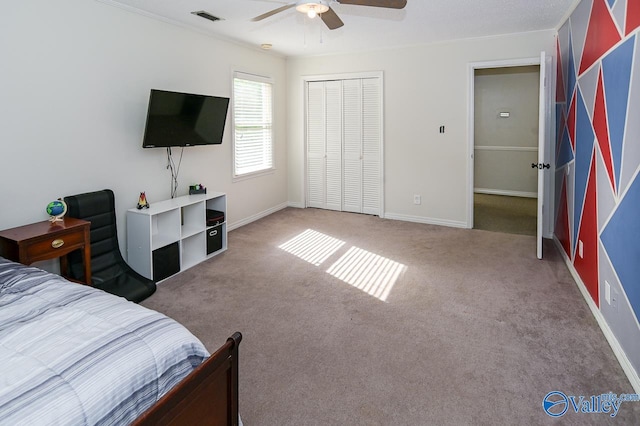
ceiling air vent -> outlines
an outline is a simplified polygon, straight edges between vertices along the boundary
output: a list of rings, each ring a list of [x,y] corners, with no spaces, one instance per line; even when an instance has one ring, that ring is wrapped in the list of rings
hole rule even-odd
[[[193,14],[209,20],[214,22],[220,20],[222,20],[222,18],[217,17],[205,11],[193,11],[195,12],[190,12]]]

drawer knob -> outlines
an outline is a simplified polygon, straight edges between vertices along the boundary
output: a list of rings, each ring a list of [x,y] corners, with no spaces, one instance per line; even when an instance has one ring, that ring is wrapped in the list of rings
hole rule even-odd
[[[54,239],[51,244],[52,248],[56,249],[62,247],[64,244],[64,240],[60,239]]]

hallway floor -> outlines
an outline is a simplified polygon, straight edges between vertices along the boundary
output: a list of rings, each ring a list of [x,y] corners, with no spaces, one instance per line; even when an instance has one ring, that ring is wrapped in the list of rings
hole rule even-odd
[[[518,197],[484,194],[474,194],[474,229],[486,230],[490,231],[535,236],[537,225],[537,198],[532,198]]]

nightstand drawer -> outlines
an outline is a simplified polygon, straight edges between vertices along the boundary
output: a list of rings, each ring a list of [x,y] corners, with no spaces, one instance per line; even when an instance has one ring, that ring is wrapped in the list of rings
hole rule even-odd
[[[65,233],[44,239],[40,240],[35,240],[25,244],[23,253],[30,262],[58,257],[80,248],[84,247],[84,236],[82,232],[73,232]]]

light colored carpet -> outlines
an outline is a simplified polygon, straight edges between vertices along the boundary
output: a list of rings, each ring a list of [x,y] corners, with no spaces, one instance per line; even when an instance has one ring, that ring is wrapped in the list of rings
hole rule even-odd
[[[474,229],[486,230],[491,231],[535,236],[537,231],[537,198],[517,197],[478,193],[474,195]]]
[[[378,425],[559,424],[543,412],[542,399],[550,391],[589,396],[609,392],[630,393],[634,392],[552,242],[545,241],[545,260],[535,260],[535,237],[443,227],[380,219],[370,216],[291,207],[229,233],[228,251],[161,283],[157,292],[143,303],[180,321],[214,351],[237,329],[245,336],[240,346],[240,411],[245,425]],[[640,403],[626,403],[611,424],[640,424]],[[606,415],[569,413],[562,418],[561,424],[602,424],[611,421]]]

